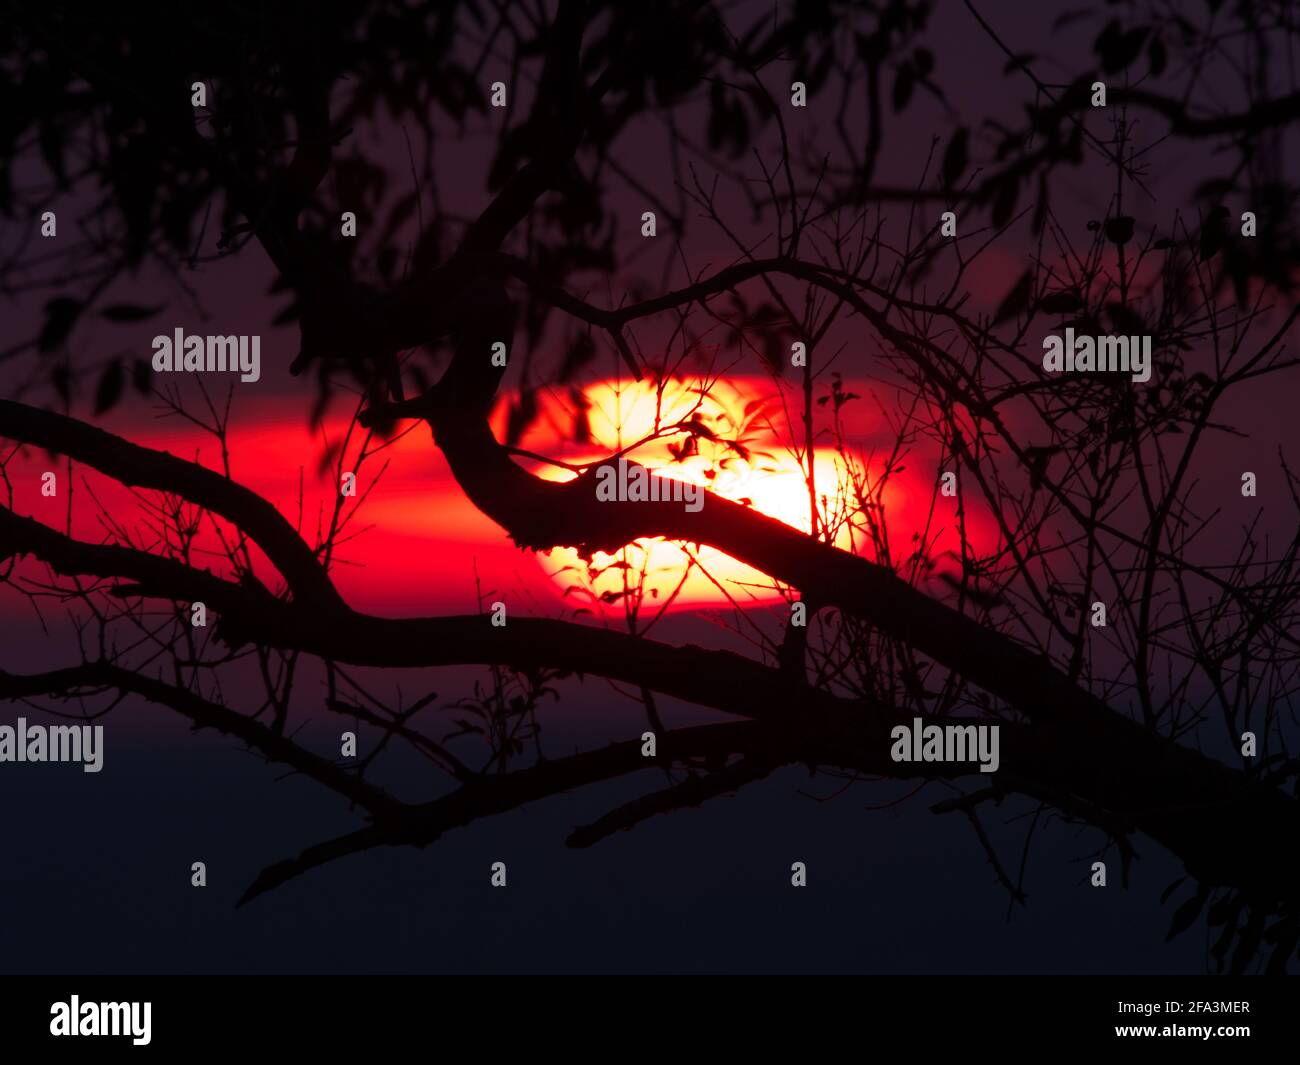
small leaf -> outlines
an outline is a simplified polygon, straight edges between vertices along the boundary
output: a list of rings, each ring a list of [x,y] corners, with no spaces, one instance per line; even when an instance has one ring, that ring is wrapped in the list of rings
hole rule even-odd
[[[66,406],[71,402],[71,375],[68,368],[64,363],[54,367],[51,377],[53,386],[56,392]]]
[[[1182,904],[1174,914],[1171,925],[1166,937],[1166,943],[1189,928],[1199,914],[1210,893],[1207,887],[1201,886],[1198,890],[1196,895]]]
[[[66,188],[67,181],[64,157],[64,140],[62,132],[53,118],[45,117],[40,121],[38,133],[39,145],[42,155],[61,188]]]
[[[1154,76],[1159,76],[1167,66],[1167,51],[1159,37],[1154,37],[1148,47],[1148,58],[1150,74]]]
[[[1086,313],[1074,319],[1061,323],[1061,329],[1072,328],[1077,335],[1088,335],[1095,336],[1104,332],[1098,319]]]
[[[905,63],[899,68],[894,82],[892,96],[892,104],[894,112],[899,112],[905,108],[912,95],[915,83],[915,72],[910,63]]]
[[[1292,951],[1297,947],[1297,937],[1293,936],[1288,940],[1281,942],[1274,948],[1266,965],[1265,976],[1282,976],[1286,974],[1286,969]]]
[[[716,441],[718,439],[716,434],[710,429],[697,417],[693,417],[681,423],[679,427],[680,431],[704,437],[707,439]]]
[[[707,126],[707,142],[710,149],[716,150],[720,148],[722,144],[726,126],[726,116],[727,110],[724,89],[720,82],[714,81],[711,87],[709,119]]]
[[[1127,67],[1139,55],[1148,32],[1148,27],[1142,26],[1126,31],[1122,30],[1117,20],[1112,20],[1094,42],[1094,50],[1101,58],[1103,69],[1108,74],[1116,73]]]
[[[1104,231],[1106,238],[1117,245],[1122,246],[1133,238],[1135,221],[1133,217],[1125,215],[1120,215],[1107,220]]]
[[[1032,227],[1035,234],[1042,233],[1046,224],[1049,202],[1049,195],[1045,173],[1039,177],[1039,191],[1032,220]]]
[[[964,127],[960,127],[953,134],[944,153],[942,168],[942,179],[945,186],[953,186],[965,170],[968,164],[968,130]]]
[[[114,322],[131,322],[144,320],[155,316],[165,308],[165,304],[149,307],[132,304],[115,304],[100,310],[101,317]]]
[[[812,70],[799,80],[806,81],[808,92],[810,96],[818,92],[825,83],[831,70],[834,59],[835,51],[833,47],[827,47],[818,59]]]
[[[1000,228],[1008,223],[1013,212],[1018,196],[1018,191],[1019,182],[1017,177],[1011,175],[1001,181],[998,192],[995,198],[992,211],[992,222],[995,227]]]
[[[1202,262],[1206,261],[1218,253],[1225,245],[1227,238],[1226,228],[1218,214],[1213,214],[1205,222],[1202,227],[1199,238],[1199,255]]]
[[[1234,191],[1234,181],[1229,178],[1212,178],[1200,183],[1195,190],[1195,194],[1198,198],[1207,199],[1221,199]]]
[[[507,446],[516,446],[527,430],[536,419],[539,412],[536,389],[528,389],[522,392],[516,404],[511,407],[507,417],[506,438]]]
[[[1032,295],[1033,276],[1030,271],[1026,271],[1007,294],[998,307],[993,320],[993,324],[998,324],[1004,321],[1015,317],[1028,306]]]
[[[57,348],[65,341],[77,318],[85,307],[81,301],[67,297],[57,297],[47,302],[45,309],[46,319],[38,340],[39,351],[45,353]]]
[[[1207,925],[1211,927],[1218,927],[1227,923],[1230,919],[1234,919],[1244,904],[1244,900],[1239,895],[1228,895],[1215,902],[1210,908],[1207,914]]]
[[[1118,302],[1107,303],[1106,309],[1115,331],[1119,333],[1134,335],[1142,335],[1145,331],[1145,324],[1141,316],[1131,308]]]
[[[1040,308],[1047,313],[1060,314],[1071,313],[1082,308],[1084,304],[1083,300],[1076,292],[1068,290],[1060,290],[1045,295],[1040,303]]]
[[[133,388],[142,395],[147,396],[151,394],[152,386],[152,368],[148,360],[137,359],[132,362],[131,372]]]
[[[300,300],[294,299],[274,317],[271,324],[277,326],[286,325],[300,318],[302,313],[302,304]]]
[[[878,30],[869,35],[858,32],[854,32],[858,51],[862,59],[869,65],[874,65],[882,62],[888,51],[888,40],[886,34]]]
[[[560,382],[567,383],[582,369],[595,359],[597,354],[595,344],[589,332],[579,332],[572,339],[566,351],[559,375]]]
[[[121,359],[114,359],[106,368],[99,381],[96,391],[94,413],[98,415],[107,412],[118,402],[122,394],[124,382],[124,373]]]

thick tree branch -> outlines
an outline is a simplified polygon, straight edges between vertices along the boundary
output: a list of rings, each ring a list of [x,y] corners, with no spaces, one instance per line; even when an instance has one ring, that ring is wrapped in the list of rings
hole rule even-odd
[[[343,602],[317,557],[283,515],[262,497],[218,473],[164,452],[145,448],[67,416],[7,400],[0,400],[0,436],[60,453],[118,480],[124,485],[157,490],[179,495],[225,518],[249,535],[279,570],[297,599],[324,609],[339,608]]]

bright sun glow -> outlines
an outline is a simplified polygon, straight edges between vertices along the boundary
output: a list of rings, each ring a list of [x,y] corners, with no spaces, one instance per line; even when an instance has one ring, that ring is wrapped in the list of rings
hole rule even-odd
[[[706,487],[710,492],[747,505],[803,531],[810,530],[810,500],[804,472],[796,458],[781,444],[776,427],[786,424],[781,400],[769,382],[766,395],[744,394],[729,382],[687,379],[664,383],[599,382],[582,390],[591,445],[565,457],[576,464],[596,461],[678,423],[694,420],[700,427],[699,436],[690,444],[681,433],[648,441],[630,452],[630,457],[666,476]],[[679,587],[676,603],[725,603],[729,596],[741,602],[777,595],[770,578],[713,548],[689,549],[661,540],[642,540],[613,555],[597,552],[590,566],[572,549],[556,549],[542,560],[565,590],[585,588],[606,602],[620,603],[628,587],[644,583],[645,609],[652,612]],[[853,473],[840,455],[828,448],[813,452],[819,511],[835,520],[854,497],[853,476],[863,477],[861,465],[855,458]],[[574,474],[554,467],[539,467],[536,473],[551,480],[567,480]],[[570,424],[579,407],[575,405],[563,414],[552,412],[557,428],[566,414]],[[847,528],[837,539],[838,547],[851,547]],[[573,591],[576,600],[587,599],[587,591]],[[897,491],[891,487],[885,494],[897,500]]]

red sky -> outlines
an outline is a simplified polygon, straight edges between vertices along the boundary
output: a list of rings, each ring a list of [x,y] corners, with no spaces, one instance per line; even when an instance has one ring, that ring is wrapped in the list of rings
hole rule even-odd
[[[347,599],[358,609],[390,614],[476,612],[475,568],[488,601],[507,593],[524,613],[552,614],[590,601],[582,597],[561,598],[566,581],[550,576],[566,565],[580,565],[575,553],[561,548],[547,557],[520,551],[497,525],[474,508],[458,488],[424,425],[417,425],[394,443],[366,460],[359,470],[358,492],[370,492],[347,531],[360,534],[340,549],[334,576]],[[318,521],[328,521],[337,491],[334,475],[318,472],[327,441],[337,441],[346,430],[347,416],[341,411],[316,432],[308,428],[305,403],[289,396],[238,395],[230,427],[232,475],[298,521],[300,483],[303,497],[301,529],[314,542]],[[752,418],[744,436],[752,452],[748,465],[729,469],[724,495],[752,499],[756,508],[807,528],[806,496],[794,462],[775,442],[770,425],[783,421],[778,403]],[[596,385],[587,391],[595,402],[590,420],[594,444],[581,449],[559,438],[567,417],[558,400],[544,400],[544,415],[523,445],[568,460],[598,458],[617,445],[617,420],[635,436],[648,416],[643,395]],[[140,444],[219,468],[220,450],[215,438],[179,417],[160,418],[133,404],[105,419],[105,428]],[[103,540],[106,528],[100,505],[119,522],[142,531],[146,513],[133,494],[86,467],[75,466],[73,482],[73,530],[82,539]],[[67,510],[66,465],[30,448],[10,465],[16,509],[62,528]],[[886,501],[902,524],[896,543],[902,545],[919,517],[909,499],[928,502],[930,487],[919,463],[888,490]],[[720,386],[722,418],[753,406],[751,399],[777,394],[770,378],[733,379]],[[672,588],[684,559],[676,548],[662,544],[651,558],[663,589]],[[754,573],[711,551],[700,559],[722,582],[758,579]],[[693,576],[678,605],[718,604],[725,601],[702,574]],[[817,454],[822,489],[835,493],[833,477],[840,462],[829,447]],[[668,462],[667,446],[659,443],[635,454],[654,467]],[[57,472],[60,492],[54,499],[41,496],[41,474],[48,469]],[[699,458],[681,467],[681,477],[703,483],[699,472],[707,463]],[[878,434],[863,432],[852,440],[864,453]],[[856,421],[871,421],[869,400],[859,401]],[[199,542],[216,547],[215,538],[206,534]],[[603,577],[596,592],[613,586]],[[679,400],[695,382],[684,382]]]

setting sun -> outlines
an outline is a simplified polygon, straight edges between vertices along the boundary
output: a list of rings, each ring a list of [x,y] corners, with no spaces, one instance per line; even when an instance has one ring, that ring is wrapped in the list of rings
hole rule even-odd
[[[537,440],[534,446],[546,448],[566,426],[582,419],[586,443],[566,451],[565,462],[585,466],[621,451],[662,476],[701,486],[713,494],[741,503],[806,532],[811,529],[811,502],[804,466],[789,444],[787,413],[772,381],[758,378],[728,381],[684,377],[663,382],[602,381],[588,386],[568,402],[552,401],[539,421],[553,432],[552,440]],[[555,549],[541,560],[567,594],[612,603],[643,596],[651,610],[673,597],[677,604],[721,603],[773,597],[779,594],[771,579],[712,547],[696,548],[658,539],[640,541],[612,555],[597,551],[589,563],[571,548]],[[814,479],[820,525],[836,529],[835,543],[846,550],[852,545],[858,487],[865,483],[866,469],[858,456],[825,446],[814,449]],[[568,468],[539,464],[536,473],[547,479],[566,482],[577,474]],[[889,503],[899,503],[899,492],[892,486],[884,493]]]

